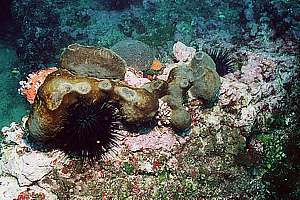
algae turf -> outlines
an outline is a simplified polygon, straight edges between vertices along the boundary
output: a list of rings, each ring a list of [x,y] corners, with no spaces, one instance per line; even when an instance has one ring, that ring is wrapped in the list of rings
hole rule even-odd
[[[125,171],[128,175],[132,175],[134,172],[134,166],[128,162],[125,162],[123,166],[123,167],[124,173]]]

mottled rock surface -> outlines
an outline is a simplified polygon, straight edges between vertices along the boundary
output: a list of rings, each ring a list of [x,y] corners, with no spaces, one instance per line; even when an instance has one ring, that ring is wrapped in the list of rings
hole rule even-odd
[[[123,40],[117,43],[113,46],[112,45],[111,49],[123,58],[126,62],[129,67],[132,67],[139,71],[142,71],[148,69],[152,62],[155,58],[156,54],[155,50],[151,47],[147,45],[140,41],[131,39],[126,39],[128,40]]]

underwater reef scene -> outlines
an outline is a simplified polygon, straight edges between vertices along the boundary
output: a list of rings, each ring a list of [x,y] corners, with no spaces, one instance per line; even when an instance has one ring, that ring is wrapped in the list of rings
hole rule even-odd
[[[300,199],[300,4],[298,0],[244,0],[240,1],[220,0],[81,0],[77,1],[45,0],[0,0],[0,94],[2,98],[0,104],[0,200],[111,199],[251,199]]]

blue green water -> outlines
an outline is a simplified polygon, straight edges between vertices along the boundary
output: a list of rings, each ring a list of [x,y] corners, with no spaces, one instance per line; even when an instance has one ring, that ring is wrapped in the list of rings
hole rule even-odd
[[[14,68],[14,64],[16,61],[17,57],[14,49],[8,46],[0,41],[0,95],[1,99],[0,104],[0,127],[7,126],[12,122],[17,122],[21,120],[23,116],[27,113],[29,108],[28,104],[22,96],[18,92],[19,82],[20,78],[20,74],[17,69]]]

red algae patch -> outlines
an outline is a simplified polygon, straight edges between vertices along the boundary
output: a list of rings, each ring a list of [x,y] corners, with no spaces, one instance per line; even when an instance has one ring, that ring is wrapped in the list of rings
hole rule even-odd
[[[50,67],[52,68],[43,69],[36,72],[34,72],[28,75],[27,80],[28,81],[20,81],[21,88],[19,89],[19,93],[23,95],[27,100],[30,104],[33,104],[37,93],[38,88],[42,85],[48,75],[57,70],[57,68],[55,67]]]

